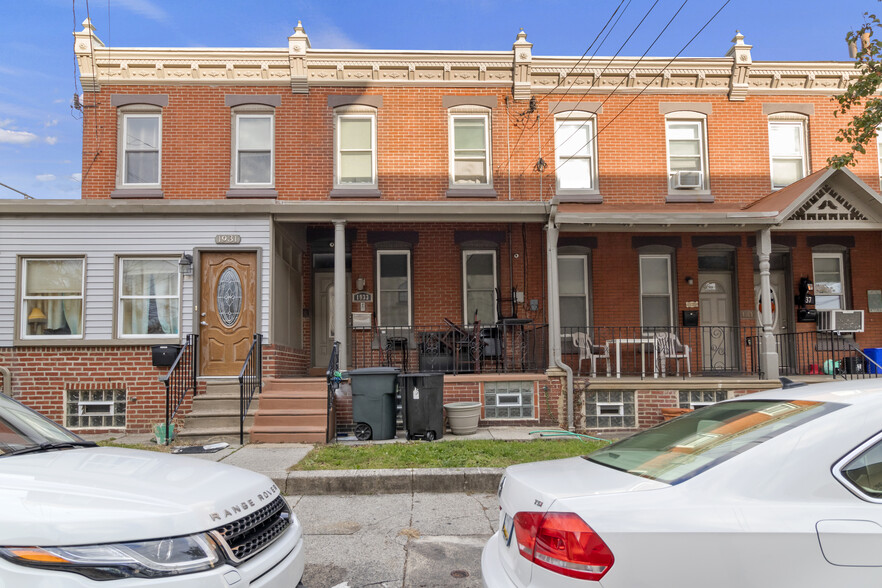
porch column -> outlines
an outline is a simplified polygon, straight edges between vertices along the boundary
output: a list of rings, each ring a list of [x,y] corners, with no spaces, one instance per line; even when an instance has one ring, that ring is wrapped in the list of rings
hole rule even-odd
[[[346,250],[345,233],[346,220],[332,220],[334,227],[334,338],[339,344],[339,367],[341,371],[347,369],[347,293],[345,255]]]
[[[762,334],[760,344],[760,368],[765,375],[766,379],[777,379],[779,375],[779,363],[775,339],[773,335],[771,289],[770,278],[771,228],[765,228],[758,231],[756,240],[760,274],[760,295]]]

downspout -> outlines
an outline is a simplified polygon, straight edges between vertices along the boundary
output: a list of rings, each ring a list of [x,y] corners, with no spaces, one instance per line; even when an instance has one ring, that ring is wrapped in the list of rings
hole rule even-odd
[[[548,291],[549,329],[549,365],[555,366],[566,374],[567,388],[567,429],[571,431],[575,430],[574,415],[574,386],[572,369],[562,361],[560,329],[560,318],[558,272],[558,257],[557,248],[559,229],[555,223],[557,206],[553,201],[547,225],[547,269]]]

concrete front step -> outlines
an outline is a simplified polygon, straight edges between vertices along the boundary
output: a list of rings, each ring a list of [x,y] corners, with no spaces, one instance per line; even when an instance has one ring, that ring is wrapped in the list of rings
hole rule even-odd
[[[326,443],[326,432],[325,427],[305,426],[280,426],[262,427],[258,426],[252,427],[250,432],[251,442],[258,443]]]
[[[295,391],[287,392],[268,392],[261,395],[260,402],[261,409],[274,410],[281,409],[304,410],[315,409],[326,410],[328,401],[326,393],[300,392]]]
[[[327,410],[323,408],[317,409],[295,409],[289,408],[267,409],[262,407],[254,421],[255,426],[260,428],[273,427],[285,427],[290,425],[323,427],[327,425],[328,416]]]
[[[175,444],[188,445],[201,445],[220,442],[225,442],[235,445],[239,445],[239,426],[234,427],[221,427],[201,429],[183,430],[176,432],[175,439]],[[248,428],[246,428],[244,434],[244,443],[249,443],[250,441]]]
[[[240,418],[238,412],[233,413],[221,412],[208,412],[204,413],[191,413],[186,418],[186,425],[187,429],[207,429],[229,427],[238,427]],[[250,411],[245,420],[245,425],[246,429],[250,428],[253,424],[256,411]]]

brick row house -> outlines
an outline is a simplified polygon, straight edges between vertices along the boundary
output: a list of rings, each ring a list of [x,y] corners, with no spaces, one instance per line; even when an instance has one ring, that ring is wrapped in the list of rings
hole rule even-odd
[[[334,50],[312,48],[302,25],[277,49],[151,49],[105,47],[87,20],[74,45],[83,87],[83,180],[81,201],[4,202],[0,210],[0,338],[0,357],[15,395],[75,429],[145,430],[165,416],[164,367],[153,367],[154,346],[185,344],[198,359],[197,396],[187,398],[178,415],[193,414],[212,386],[237,377],[259,333],[264,378],[278,386],[322,382],[336,340],[342,369],[393,365],[405,372],[444,372],[444,401],[478,400],[484,424],[526,424],[622,434],[660,421],[662,408],[689,408],[777,385],[777,377],[820,379],[877,369],[860,352],[882,346],[882,275],[876,262],[881,236],[880,163],[873,147],[854,169],[830,170],[824,161],[838,149],[834,97],[856,74],[851,62],[755,62],[740,33],[725,57],[663,59],[538,57],[522,31],[509,50],[497,52]],[[257,401],[253,440],[308,439],[309,428],[262,398]],[[351,400],[343,393],[333,403],[337,431],[352,431]],[[328,420],[325,405],[312,421]]]

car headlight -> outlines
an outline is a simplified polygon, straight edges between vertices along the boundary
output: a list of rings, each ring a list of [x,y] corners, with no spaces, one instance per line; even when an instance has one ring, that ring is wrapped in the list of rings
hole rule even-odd
[[[124,578],[154,578],[199,572],[213,568],[222,560],[219,548],[206,533],[188,536],[168,538],[158,540],[96,545],[57,547],[0,547],[0,557],[16,564],[31,567],[76,573],[94,580],[114,580]]]

